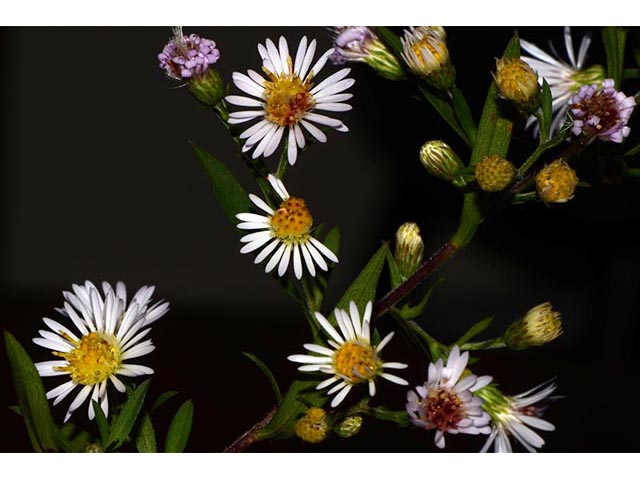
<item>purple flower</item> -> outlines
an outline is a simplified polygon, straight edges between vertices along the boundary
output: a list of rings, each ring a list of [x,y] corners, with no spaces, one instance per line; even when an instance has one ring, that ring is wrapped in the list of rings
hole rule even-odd
[[[368,44],[377,38],[373,32],[367,26],[340,26],[331,28],[335,36],[334,41],[335,52],[330,57],[334,65],[341,65],[347,62],[358,61],[364,61],[368,53]]]
[[[165,46],[159,55],[158,53],[159,67],[165,70],[168,76],[179,80],[184,79],[189,79],[201,77],[207,70],[210,65],[215,64],[220,57],[220,53],[214,41],[208,39],[202,38],[195,34],[184,36],[181,27],[174,28],[174,36]]]
[[[605,78],[600,89],[596,84],[582,86],[569,102],[569,106],[573,115],[573,125],[572,132],[577,136],[582,134],[592,137],[597,136],[604,140],[620,143],[629,135],[630,129],[627,125],[630,116],[636,104],[635,97],[628,97],[622,92],[618,92],[614,87],[614,80]]]

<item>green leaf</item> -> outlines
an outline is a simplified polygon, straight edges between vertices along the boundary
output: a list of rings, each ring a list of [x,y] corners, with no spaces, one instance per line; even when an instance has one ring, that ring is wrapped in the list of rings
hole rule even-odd
[[[399,272],[397,264],[394,256],[389,249],[387,249],[386,256],[387,264],[389,269],[391,285],[393,289],[397,288],[403,281],[403,278]]]
[[[7,353],[9,360],[20,407],[33,448],[37,452],[57,451],[56,432],[56,427],[53,421],[41,379],[32,360],[14,336],[5,330],[4,334]]]
[[[467,342],[475,337],[481,333],[489,327],[493,320],[493,317],[486,317],[475,324],[462,335],[454,344],[461,345]]]
[[[607,61],[607,77],[614,79],[616,88],[620,90],[624,64],[625,48],[628,29],[620,27],[605,27],[602,31],[602,35]]]
[[[63,451],[69,453],[81,453],[85,451],[91,440],[91,436],[88,431],[79,430],[72,422],[66,422],[61,428],[57,429],[56,434],[57,442]]]
[[[338,227],[335,227],[330,230],[326,236],[324,241],[324,245],[328,248],[337,256],[339,255],[340,247],[340,231]]]
[[[156,400],[151,408],[150,413],[152,414],[156,412],[161,406],[169,400],[174,397],[179,393],[175,391],[168,391],[163,393],[156,399]]]
[[[626,157],[632,157],[640,153],[640,144],[637,145],[629,150],[623,155]]]
[[[373,28],[382,40],[391,50],[397,57],[401,59],[403,51],[402,43],[399,36],[387,27],[381,26]],[[400,62],[401,66],[404,62]]]
[[[230,170],[222,163],[211,154],[201,149],[194,145],[192,146],[208,176],[214,191],[214,193],[228,218],[234,225],[237,223],[236,214],[251,211],[251,204],[248,195]]]
[[[92,400],[96,417],[96,422],[98,426],[99,431],[103,448],[106,449],[109,440],[110,428],[105,415],[100,405],[96,400]]]
[[[462,93],[457,86],[454,86],[451,91],[452,96],[453,108],[454,113],[472,146],[475,141],[477,132],[477,128],[470,109]]]
[[[443,92],[433,89],[425,83],[419,83],[419,90],[425,98],[449,125],[470,147],[474,144],[468,136],[458,119],[450,102],[446,92]]]
[[[411,320],[421,315],[423,312],[435,289],[438,285],[444,281],[444,278],[440,278],[429,287],[422,300],[417,305],[413,306],[406,305],[402,308],[397,311],[404,320]]]
[[[552,119],[552,95],[546,79],[543,79],[541,99],[541,116],[539,121],[540,133],[540,144],[542,144],[549,139]]]
[[[136,440],[136,447],[138,452],[143,453],[156,453],[157,451],[156,438],[154,428],[149,414],[145,414],[142,419],[139,431]]]
[[[273,374],[266,364],[260,360],[257,356],[251,353],[245,352],[241,352],[245,356],[255,364],[267,378],[271,386],[275,396],[277,404],[280,405],[282,401],[282,396],[279,387],[275,378]]]
[[[17,405],[12,405],[8,407],[10,410],[19,415],[22,416],[22,413],[19,406]]]
[[[191,400],[188,400],[181,406],[172,420],[167,435],[165,443],[165,452],[170,453],[182,453],[185,449],[191,432],[193,417],[193,404]]]
[[[296,420],[307,410],[309,405],[318,406],[322,406],[327,399],[326,392],[320,392],[314,389],[318,385],[318,380],[295,380],[290,386],[283,398],[281,404],[276,413],[268,425],[256,432],[258,439],[283,438],[288,438],[294,435],[294,425]]]
[[[115,449],[119,448],[127,438],[137,419],[150,384],[150,379],[140,384],[131,394],[124,405],[118,417],[114,419],[105,450],[107,447]]]
[[[477,132],[476,140],[471,157],[470,165],[474,166],[485,157],[493,154],[506,156],[511,138],[512,122],[501,116],[499,105],[499,101],[497,89],[494,82],[492,80],[483,109]],[[516,58],[520,56],[519,39],[516,32],[512,38],[504,51],[503,58]]]

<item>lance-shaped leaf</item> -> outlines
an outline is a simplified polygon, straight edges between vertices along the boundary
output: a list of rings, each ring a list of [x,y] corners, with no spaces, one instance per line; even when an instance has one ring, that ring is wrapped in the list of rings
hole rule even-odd
[[[467,145],[472,146],[473,142],[461,124],[446,92],[442,92],[432,88],[426,82],[419,84],[419,89],[423,96],[458,135],[464,140]]]
[[[119,415],[114,419],[105,449],[108,447],[112,449],[117,449],[124,443],[132,429],[137,419],[150,384],[150,378],[138,386],[130,395],[123,407]]]
[[[437,281],[431,285],[420,302],[414,306],[405,305],[405,306],[396,312],[405,320],[411,320],[419,316],[423,313],[425,308],[429,301],[435,288],[442,282],[444,281],[444,278],[441,278]]]
[[[465,332],[454,344],[461,345],[476,337],[478,335],[487,329],[491,324],[493,320],[493,317],[486,317],[473,325],[470,329]]]
[[[193,417],[193,404],[191,400],[188,400],[181,406],[172,420],[167,435],[165,443],[165,452],[170,453],[182,453],[185,449],[191,432]]]
[[[105,450],[108,443],[110,432],[110,427],[107,420],[105,415],[100,405],[96,400],[92,400],[94,408],[96,421],[100,435],[102,445]]]
[[[42,382],[33,362],[22,346],[9,332],[5,331],[4,335],[6,348],[21,412],[23,416],[28,434],[34,449],[37,452],[57,451],[56,430],[46,397]]]
[[[403,48],[402,43],[399,36],[387,27],[380,26],[374,28],[375,32],[378,34],[381,39],[400,60],[403,52]]]
[[[249,212],[251,209],[251,203],[247,194],[241,185],[230,170],[221,162],[211,154],[193,145],[193,149],[197,155],[200,162],[207,174],[216,197],[228,218],[234,225],[237,223],[236,214],[244,212]]]
[[[403,281],[403,278],[400,273],[394,256],[388,248],[386,255],[387,264],[389,269],[390,278],[391,286],[394,289],[398,287]]]
[[[168,391],[163,393],[156,399],[149,413],[153,413],[158,410],[161,406],[172,398],[176,396],[178,392],[174,391]]]
[[[268,380],[275,395],[277,404],[280,405],[282,401],[282,396],[279,387],[275,378],[273,374],[266,364],[260,360],[257,356],[251,353],[246,352],[242,352],[244,356],[251,360],[260,370],[265,376]]]
[[[543,80],[541,99],[541,113],[539,122],[540,134],[539,140],[541,145],[549,139],[552,119],[552,95],[546,79]]]
[[[624,68],[624,64],[625,48],[628,29],[620,27],[605,27],[602,31],[602,35],[607,61],[607,77],[614,79],[616,88],[620,90],[622,75]]]
[[[85,452],[91,440],[91,436],[89,432],[78,429],[73,423],[67,422],[60,428],[56,432],[57,443],[64,452],[71,453],[80,453]]]
[[[157,449],[155,431],[149,414],[145,414],[142,419],[136,440],[136,447],[138,452],[143,453],[156,453]]]

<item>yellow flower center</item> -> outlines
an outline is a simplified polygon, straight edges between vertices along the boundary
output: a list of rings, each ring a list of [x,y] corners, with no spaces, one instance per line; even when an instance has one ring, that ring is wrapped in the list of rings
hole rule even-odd
[[[300,198],[291,197],[283,202],[273,215],[270,220],[273,229],[277,237],[283,240],[300,240],[308,235],[313,225],[313,219],[305,203],[304,199]]]
[[[436,69],[448,61],[448,51],[443,46],[441,41],[437,38],[430,35],[426,35],[412,45],[412,48],[422,66],[428,69]],[[426,48],[432,56],[426,56],[422,51]]]
[[[310,76],[304,83],[297,75],[290,73],[282,73],[277,75],[265,70],[270,80],[264,83],[265,91],[263,95],[266,102],[266,119],[281,126],[290,126],[296,124],[302,119],[303,115],[311,110],[315,106],[315,101],[310,91],[314,85],[310,82]]]
[[[74,349],[66,353],[58,352],[52,352],[57,356],[61,357],[69,362],[69,366],[55,367],[56,370],[68,372],[75,383],[85,385],[93,385],[102,382],[115,372],[121,364],[121,353],[115,338],[111,335],[96,332],[92,332],[77,340],[73,340],[65,334],[66,339],[75,345]]]
[[[347,342],[338,349],[334,354],[334,367],[337,373],[354,383],[358,383],[366,381],[375,377],[380,367],[380,362],[374,350],[369,346],[365,346],[352,342]]]

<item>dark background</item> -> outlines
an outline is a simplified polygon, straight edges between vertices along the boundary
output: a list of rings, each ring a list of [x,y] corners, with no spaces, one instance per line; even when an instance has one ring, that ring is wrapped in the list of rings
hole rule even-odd
[[[240,255],[238,237],[217,204],[189,145],[189,140],[216,154],[234,170],[249,191],[258,192],[236,155],[235,146],[212,115],[157,69],[156,55],[170,36],[169,28],[16,28],[0,30],[3,51],[2,94],[0,293],[2,326],[15,334],[36,361],[50,359],[46,351],[30,342],[42,325],[41,316],[57,316],[53,309],[61,304],[61,292],[75,282],[124,280],[131,291],[146,283],[158,286],[154,297],[171,301],[171,311],[154,326],[152,337],[158,349],[142,361],[155,369],[150,395],[174,388],[195,401],[195,421],[189,451],[219,451],[271,407],[273,398],[266,380],[239,352],[253,351],[276,372],[284,388],[296,372],[286,357],[308,341],[305,320],[292,300],[247,256]],[[438,288],[422,319],[434,336],[448,343],[483,316],[496,316],[488,335],[499,335],[508,324],[533,306],[549,299],[563,314],[565,334],[551,345],[522,352],[500,351],[484,354],[475,372],[493,375],[507,393],[518,393],[552,377],[558,377],[559,393],[566,396],[548,409],[548,417],[558,428],[545,436],[545,451],[638,451],[636,401],[640,393],[639,300],[638,182],[609,186],[586,174],[593,187],[581,189],[567,205],[514,207],[483,225],[471,245],[438,273],[447,280]],[[409,84],[387,82],[362,65],[355,65],[354,110],[341,116],[350,128],[350,134],[331,133],[327,145],[314,145],[289,172],[287,186],[310,202],[315,221],[341,227],[341,261],[333,276],[326,304],[332,306],[382,241],[391,238],[399,224],[410,219],[420,225],[428,253],[437,249],[455,229],[461,196],[451,187],[429,176],[418,161],[417,150],[426,139],[445,139],[464,157],[469,153],[429,106],[417,101]],[[448,42],[457,70],[457,81],[478,117],[495,63],[514,28],[448,28]],[[216,41],[223,57],[216,66],[227,80],[233,71],[260,67],[256,43],[284,33],[295,47],[302,33],[317,38],[324,49],[331,46],[325,28],[185,28]],[[313,448],[294,440],[258,445],[258,451],[433,451],[433,434],[367,420],[361,434],[349,441],[333,439]],[[0,353],[0,423],[6,433],[0,437],[0,451],[30,451],[22,420],[6,407],[16,402],[4,351]],[[413,386],[423,382],[427,365],[398,338],[388,347],[387,358],[412,363],[406,375]],[[520,35],[545,47],[549,38],[563,51],[561,28],[520,28]],[[405,389],[385,382],[378,400],[393,408],[404,408]],[[519,163],[531,148],[530,132],[516,131],[509,158]],[[448,451],[480,449],[483,437],[448,436]],[[594,39],[589,63],[604,63],[598,29],[578,28],[575,37],[593,29]],[[163,436],[172,410],[166,408],[156,419],[158,433]],[[52,409],[61,422],[69,402]],[[44,380],[47,390],[56,385],[60,377]],[[394,327],[389,318],[380,323],[383,332]],[[276,155],[267,162],[275,170]],[[85,417],[84,406],[74,417]]]

